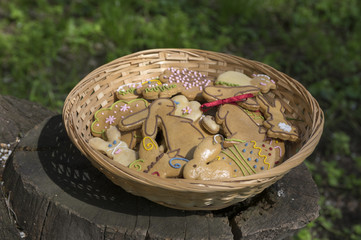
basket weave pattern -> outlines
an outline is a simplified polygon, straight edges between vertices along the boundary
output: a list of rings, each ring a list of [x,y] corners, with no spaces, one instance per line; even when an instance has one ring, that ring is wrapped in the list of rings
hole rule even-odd
[[[96,167],[115,183],[129,192],[169,207],[187,210],[213,210],[223,208],[244,200],[257,194],[280,179],[293,168],[299,165],[313,152],[322,134],[324,119],[323,113],[317,102],[305,88],[297,81],[265,64],[226,54],[192,49],[153,49],[139,52],[119,58],[94,70],[78,83],[69,94],[65,102],[63,110],[63,119],[66,130],[71,140],[76,146],[92,163]],[[132,170],[124,166],[114,165],[113,161],[90,147],[87,141],[92,137],[90,129],[94,113],[101,108],[108,107],[115,101],[115,92],[118,87],[125,84],[138,82],[157,77],[169,67],[184,68],[197,71],[214,78],[226,71],[239,71],[249,75],[256,73],[266,74],[276,81],[277,89],[271,93],[280,100],[285,108],[287,117],[300,120],[291,122],[297,127],[300,134],[300,141],[288,145],[285,160],[281,165],[267,171],[249,176],[229,179],[221,181],[209,181],[178,179],[165,179]]]

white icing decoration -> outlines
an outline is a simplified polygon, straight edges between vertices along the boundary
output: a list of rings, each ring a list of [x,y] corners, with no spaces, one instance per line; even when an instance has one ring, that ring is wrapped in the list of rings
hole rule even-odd
[[[282,128],[282,130],[287,132],[291,132],[292,128],[291,126],[283,122],[280,122],[278,125],[281,130]]]

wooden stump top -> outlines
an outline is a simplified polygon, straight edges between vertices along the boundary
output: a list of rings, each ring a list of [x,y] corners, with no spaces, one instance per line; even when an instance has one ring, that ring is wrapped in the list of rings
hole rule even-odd
[[[40,124],[36,126],[23,138],[12,156],[8,161],[3,176],[7,193],[10,197],[13,209],[17,215],[19,227],[23,228],[29,239],[142,239],[281,239],[304,227],[308,223],[318,217],[319,208],[317,202],[320,196],[309,172],[304,164],[294,169],[282,179],[258,195],[245,201],[222,210],[214,211],[181,211],[161,206],[146,199],[129,194],[109,180],[86,159],[70,141],[63,126],[61,115],[55,115],[45,120]]]

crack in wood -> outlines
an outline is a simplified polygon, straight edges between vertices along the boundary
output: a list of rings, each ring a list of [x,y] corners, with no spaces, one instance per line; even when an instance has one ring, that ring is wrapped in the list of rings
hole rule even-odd
[[[46,209],[44,218],[42,222],[42,226],[41,226],[39,239],[43,239],[44,231],[45,226],[48,215],[48,214],[50,207],[50,201],[48,201]]]

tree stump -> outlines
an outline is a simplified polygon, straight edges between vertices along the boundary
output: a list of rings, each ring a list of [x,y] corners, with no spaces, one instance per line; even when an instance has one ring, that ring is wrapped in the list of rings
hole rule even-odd
[[[9,96],[4,96],[0,95],[0,143],[10,144],[10,149],[14,148],[16,144],[15,138],[22,137],[32,128],[44,120],[45,118],[55,114],[51,111],[39,105],[29,101]],[[0,184],[0,240],[12,240],[20,238],[20,234],[10,217],[12,212],[7,207],[3,192],[1,191],[2,187]],[[4,159],[0,159],[0,183],[2,183],[2,176],[4,161]]]
[[[288,237],[311,221],[317,218],[319,209],[317,202],[319,198],[318,190],[309,172],[304,164],[292,170],[282,179],[253,198],[218,211],[181,211],[161,206],[146,199],[129,194],[114,184],[95,168],[90,163],[76,148],[69,139],[63,126],[61,115],[55,115],[45,120],[40,124],[34,127],[20,142],[12,156],[8,161],[3,176],[6,191],[11,200],[12,207],[17,216],[19,226],[24,230],[29,239],[157,239],[282,239]]]

